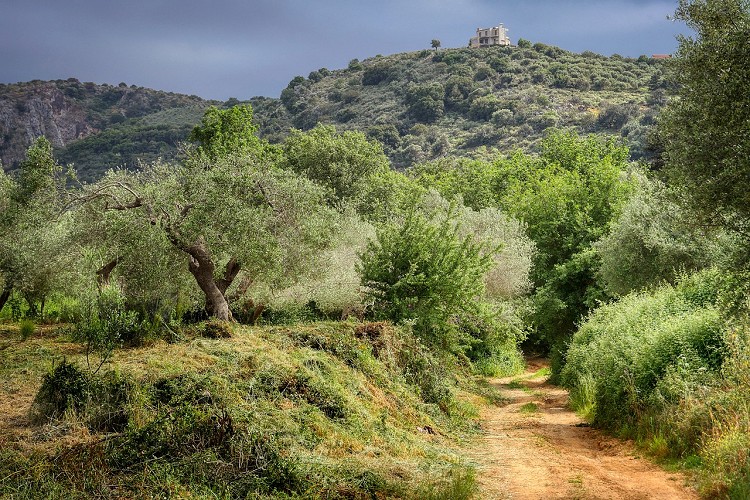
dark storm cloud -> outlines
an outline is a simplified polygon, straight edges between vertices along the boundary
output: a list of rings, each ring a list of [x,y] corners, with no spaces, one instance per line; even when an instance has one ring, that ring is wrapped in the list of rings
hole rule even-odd
[[[676,33],[684,28],[665,19],[675,9],[676,2],[656,0],[500,1],[482,0],[388,0],[363,2],[334,0],[307,1],[301,0],[222,0],[213,2],[189,0],[132,0],[126,3],[101,0],[27,0],[3,6],[0,18],[0,82],[76,77],[83,81],[134,84],[217,99],[263,95],[276,96],[292,77],[322,67],[341,68],[351,59],[428,48],[431,39],[438,38],[444,47],[464,47],[476,27],[505,23],[514,41],[521,37],[578,52],[585,50],[630,56],[674,51]]]

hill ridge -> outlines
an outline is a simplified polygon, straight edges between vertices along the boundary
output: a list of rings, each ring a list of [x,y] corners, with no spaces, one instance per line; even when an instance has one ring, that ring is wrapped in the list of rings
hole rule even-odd
[[[293,128],[307,130],[319,123],[332,124],[341,130],[358,130],[383,143],[386,154],[397,169],[452,155],[486,157],[516,149],[533,150],[549,127],[574,128],[583,133],[604,133],[627,138],[634,160],[649,155],[648,131],[668,92],[662,79],[667,62],[646,58],[607,57],[590,52],[575,54],[550,45],[525,43],[518,47],[466,48],[416,51],[351,61],[346,68],[331,70],[324,68],[293,78],[278,98],[255,97],[243,102],[233,98],[223,102],[135,86],[83,83],[74,78],[0,85],[0,158],[5,169],[16,168],[29,144],[37,135],[48,135],[62,162],[75,164],[82,179],[92,180],[111,167],[137,168],[138,161],[151,161],[159,157],[170,158],[209,105],[226,106],[247,102],[253,105],[261,136],[277,143]]]

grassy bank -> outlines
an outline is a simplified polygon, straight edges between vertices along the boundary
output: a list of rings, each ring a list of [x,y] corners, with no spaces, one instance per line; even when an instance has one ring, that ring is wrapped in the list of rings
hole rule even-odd
[[[456,445],[476,433],[476,406],[492,399],[455,360],[437,359],[406,331],[383,323],[321,323],[294,327],[233,327],[230,338],[205,338],[206,330],[187,329],[179,341],[120,350],[96,374],[87,365],[84,346],[70,341],[55,329],[39,329],[23,341],[17,327],[5,327],[0,337],[0,400],[0,496],[15,498],[65,496],[71,498],[98,497],[281,498],[468,498],[474,490],[474,473]]]
[[[748,322],[736,309],[726,307],[739,297],[733,277],[714,271],[706,271],[683,279],[675,286],[665,285],[650,291],[635,293],[596,310],[573,337],[562,376],[563,383],[571,390],[571,400],[576,409],[598,426],[624,437],[636,439],[655,457],[672,461],[679,466],[694,471],[702,495],[713,498],[749,498],[750,493],[750,351]]]

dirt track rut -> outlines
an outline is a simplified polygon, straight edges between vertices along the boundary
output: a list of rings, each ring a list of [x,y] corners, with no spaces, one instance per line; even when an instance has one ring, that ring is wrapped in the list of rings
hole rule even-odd
[[[530,359],[526,373],[519,376],[491,381],[510,401],[505,406],[488,408],[483,415],[485,436],[471,456],[479,465],[479,481],[482,498],[497,499],[697,499],[696,493],[685,485],[685,478],[678,474],[668,473],[640,456],[632,445],[585,426],[584,421],[567,407],[568,395],[566,391],[547,382],[547,376],[538,374],[539,370],[548,366],[543,359]]]

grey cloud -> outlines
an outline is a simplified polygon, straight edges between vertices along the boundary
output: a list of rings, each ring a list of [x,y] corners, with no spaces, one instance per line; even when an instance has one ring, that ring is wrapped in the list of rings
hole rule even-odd
[[[321,67],[340,68],[351,59],[428,48],[431,38],[440,38],[444,47],[464,47],[476,27],[505,22],[514,40],[520,37],[559,46],[574,51],[592,50],[606,54],[617,53],[630,56],[675,50],[674,34],[685,29],[664,19],[674,10],[676,2],[649,0],[506,1],[478,0],[383,0],[379,1],[307,0],[223,0],[212,2],[192,0],[132,0],[126,3],[97,0],[28,0],[3,7],[0,23],[0,82],[74,77],[104,83],[129,83],[220,99],[258,95],[276,96],[292,77]]]

